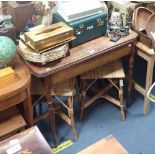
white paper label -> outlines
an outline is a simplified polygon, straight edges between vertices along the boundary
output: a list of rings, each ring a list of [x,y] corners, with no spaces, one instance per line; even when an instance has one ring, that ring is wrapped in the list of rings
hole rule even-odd
[[[14,140],[10,140],[9,144],[10,142],[10,145],[18,144],[19,142],[19,140],[17,139],[12,139]]]
[[[13,154],[22,149],[21,145],[19,144],[17,144],[15,145],[10,148],[6,150],[7,154]]]
[[[120,86],[123,86],[123,80],[119,80]]]
[[[90,50],[89,52],[90,54],[94,54],[95,52],[95,50]]]

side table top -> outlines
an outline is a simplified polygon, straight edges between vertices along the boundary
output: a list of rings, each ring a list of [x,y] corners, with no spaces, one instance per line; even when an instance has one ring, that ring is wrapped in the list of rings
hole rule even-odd
[[[16,56],[14,59],[11,67],[12,67],[16,74],[17,80],[16,82],[11,83],[8,85],[0,89],[0,101],[1,101],[9,97],[13,96],[22,91],[30,84],[31,76],[30,72],[27,66],[21,59],[17,53]]]
[[[27,61],[26,62],[31,71],[31,73],[40,78],[43,78],[47,76],[68,68],[74,66],[72,65],[77,65],[91,59],[92,58],[94,58],[112,51],[120,47],[122,47],[131,43],[136,40],[138,36],[136,32],[132,31],[131,34],[125,37],[120,39],[119,41],[115,42],[110,41],[110,38],[105,36],[103,36],[85,43],[70,49],[70,56],[64,58],[60,60],[60,61],[53,65],[49,64],[45,65],[36,65]],[[17,50],[20,50],[18,47]]]

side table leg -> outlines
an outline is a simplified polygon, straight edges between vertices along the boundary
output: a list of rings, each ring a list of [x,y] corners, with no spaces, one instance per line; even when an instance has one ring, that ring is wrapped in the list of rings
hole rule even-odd
[[[135,52],[136,48],[135,43],[134,41],[132,44],[132,49],[129,60],[129,66],[128,75],[129,79],[128,84],[128,89],[127,100],[126,107],[129,107],[131,104],[131,95],[133,88],[133,83],[134,85],[133,80],[133,74],[134,60]]]
[[[57,143],[56,136],[55,121],[55,119],[54,108],[51,101],[52,101],[52,96],[50,92],[50,88],[51,89],[49,85],[50,85],[50,82],[48,78],[45,78],[44,81],[44,87],[45,97],[47,101],[48,106],[49,118],[50,126],[52,134],[52,140],[55,147]]]
[[[147,69],[146,80],[145,89],[144,104],[144,113],[146,116],[149,112],[150,108],[150,102],[148,98],[147,97],[147,93],[152,83],[153,76],[154,62],[154,58],[152,58],[150,57],[147,63]]]
[[[26,90],[27,97],[23,103],[24,106],[24,110],[27,122],[29,127],[32,127],[33,125],[33,110],[31,96],[30,92],[30,88],[29,86]]]

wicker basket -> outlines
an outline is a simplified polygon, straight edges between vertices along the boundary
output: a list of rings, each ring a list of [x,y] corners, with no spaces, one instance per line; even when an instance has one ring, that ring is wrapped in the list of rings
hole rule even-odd
[[[146,33],[151,39],[153,37],[151,33],[154,33],[155,32],[155,28],[154,24],[155,22],[155,13],[153,13],[153,14],[149,16],[146,26]]]
[[[49,50],[41,53],[37,53],[32,49],[24,44],[24,42],[20,40],[19,43],[19,49],[20,49],[19,51],[21,56],[26,60],[31,62],[40,63],[43,65],[44,65],[49,62],[51,62],[57,60],[66,56],[69,49],[68,45],[67,43],[62,45]]]
[[[64,95],[68,96],[66,95],[71,92],[73,93],[73,91],[75,88],[76,78],[73,78],[66,80],[59,83],[53,85],[51,90],[51,94],[54,95],[62,96]],[[39,95],[43,94],[43,85],[40,79],[36,78],[32,76],[31,85],[31,94],[34,95]]]
[[[139,31],[146,30],[146,24],[149,17],[153,12],[153,11],[148,9],[144,7],[140,7],[136,8],[133,14],[133,16],[132,25],[134,30]]]
[[[122,64],[120,60],[116,60],[112,62],[96,68],[87,72],[85,72],[85,73],[81,75],[81,79],[100,79],[104,78],[102,79],[107,78],[105,79],[110,78],[124,78],[125,76],[123,69]]]

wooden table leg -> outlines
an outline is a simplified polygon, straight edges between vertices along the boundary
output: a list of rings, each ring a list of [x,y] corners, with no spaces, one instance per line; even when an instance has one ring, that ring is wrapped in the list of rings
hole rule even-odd
[[[132,49],[129,60],[129,66],[128,75],[129,79],[128,84],[128,89],[127,100],[126,107],[129,107],[131,104],[131,95],[133,88],[134,83],[133,80],[133,71],[134,63],[134,59],[136,48],[136,46],[134,45],[136,45],[134,41],[132,44]]]
[[[26,90],[27,97],[23,103],[24,106],[24,110],[27,122],[29,127],[32,127],[33,125],[33,110],[31,96],[30,92],[30,88],[29,86]]]
[[[147,64],[147,68],[146,81],[145,87],[144,102],[144,113],[146,116],[149,112],[150,108],[150,102],[147,96],[147,93],[150,87],[151,87],[153,76],[154,62],[154,58],[153,57],[149,57]]]
[[[50,92],[50,88],[51,89],[49,85],[50,85],[50,81],[49,81],[48,77],[44,79],[44,87],[45,97],[47,101],[48,106],[49,118],[50,125],[52,134],[52,140],[55,147],[57,143],[56,136],[55,121],[55,119],[54,108],[51,101],[52,101],[52,96]]]

